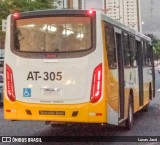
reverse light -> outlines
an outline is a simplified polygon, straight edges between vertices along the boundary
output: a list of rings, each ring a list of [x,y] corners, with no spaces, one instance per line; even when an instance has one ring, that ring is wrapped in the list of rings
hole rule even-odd
[[[102,64],[99,64],[94,70],[92,79],[91,92],[90,101],[93,103],[97,102],[101,97],[102,91]]]
[[[12,69],[6,64],[6,83],[7,93],[8,97],[12,102],[16,100],[15,93],[14,82]]]
[[[90,111],[89,116],[102,116],[102,113],[99,113],[91,112]]]

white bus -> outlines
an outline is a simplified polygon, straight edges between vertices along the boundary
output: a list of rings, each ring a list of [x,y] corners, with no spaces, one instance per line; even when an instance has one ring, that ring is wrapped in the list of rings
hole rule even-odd
[[[115,21],[98,11],[90,10],[45,10],[43,11],[37,11],[20,13],[16,13],[8,16],[5,49],[5,57],[4,70],[5,74],[4,97],[4,113],[5,119],[12,120],[40,120],[49,122],[51,124],[59,122],[64,123],[74,122],[108,124],[119,125],[124,121],[126,126],[130,130],[133,120],[133,114],[143,108],[147,109],[148,105],[154,96],[154,78],[153,53],[150,38],[129,28]],[[152,69],[152,74],[149,73]]]

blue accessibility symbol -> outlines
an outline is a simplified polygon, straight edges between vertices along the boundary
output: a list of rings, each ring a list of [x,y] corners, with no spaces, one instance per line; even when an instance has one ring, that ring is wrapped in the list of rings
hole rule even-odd
[[[23,88],[23,96],[26,97],[31,97],[31,88]]]

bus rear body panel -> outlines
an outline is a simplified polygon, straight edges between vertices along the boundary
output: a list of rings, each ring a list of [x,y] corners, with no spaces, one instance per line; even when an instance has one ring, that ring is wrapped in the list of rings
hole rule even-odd
[[[6,61],[6,63],[11,69],[12,67],[16,101],[12,102],[8,97],[5,97],[5,119],[26,120],[46,120],[82,122],[106,122],[106,102],[102,101],[102,100],[94,104],[90,102],[90,98],[92,79],[94,67],[91,68],[89,64],[92,63],[93,58],[88,56],[82,58],[75,59],[69,60],[60,60],[56,63],[51,63],[45,64],[44,60],[34,60],[34,65],[31,59],[23,61],[23,58],[16,57],[16,62],[10,62]],[[31,111],[31,115],[27,114],[27,110]],[[64,112],[61,115],[55,115],[60,112]],[[71,115],[75,112],[77,112],[77,116]],[[58,72],[62,72],[59,74],[63,76],[58,76]],[[48,80],[47,80],[46,74],[48,74]],[[51,80],[53,76],[55,80]],[[6,111],[10,109],[12,111]],[[57,76],[58,80],[55,79]]]
[[[5,119],[12,120],[34,120],[53,121],[71,122],[98,123],[106,123],[106,113],[105,108],[106,110],[106,104],[105,102],[101,102],[94,104],[90,103],[74,104],[69,105],[69,104],[62,105],[62,104],[56,104],[49,105],[43,104],[23,103],[25,102],[16,101],[13,103],[10,101],[6,99],[4,99],[5,107],[4,112],[5,110]]]
[[[6,42],[5,58],[5,64],[4,68],[5,72],[5,84],[4,111],[5,119],[14,120],[37,120],[52,121],[75,122],[88,122],[107,123],[107,111],[106,99],[103,95],[105,94],[103,90],[104,80],[102,80],[104,67],[102,39],[101,32],[93,32],[93,29],[96,30],[92,25],[91,31],[89,32],[90,25],[94,23],[93,18],[91,21],[86,17],[81,16],[82,23],[76,18],[67,16],[67,19],[56,17],[55,25],[51,28],[51,20],[51,16],[42,18],[36,17],[36,23],[33,25],[27,16],[24,20],[18,19],[16,23],[16,27],[14,31],[7,31],[7,36],[15,36]],[[101,89],[101,98],[96,102],[91,102],[91,92],[94,87],[95,89],[95,81],[97,81],[97,90]],[[66,35],[60,43],[53,42],[55,37],[57,30],[64,29],[61,34]],[[74,37],[78,40],[69,46],[68,42],[72,42]],[[101,27],[101,21],[97,21],[96,25]],[[17,45],[13,46],[13,42],[18,42]],[[72,20],[74,24],[67,25]],[[47,58],[46,55],[50,56],[55,58]],[[76,36],[71,34],[76,32]],[[41,42],[45,39],[45,44]],[[8,20],[9,24],[13,21]],[[10,93],[14,96],[9,97]],[[48,25],[44,24],[48,21]],[[62,47],[61,43],[65,43]],[[52,49],[55,53],[51,53]],[[101,83],[98,81],[101,78]],[[27,34],[29,30],[30,35]],[[92,42],[96,40],[96,43]],[[12,19],[11,17],[7,19]],[[50,27],[46,26],[50,25]],[[67,50],[67,52],[63,52]]]

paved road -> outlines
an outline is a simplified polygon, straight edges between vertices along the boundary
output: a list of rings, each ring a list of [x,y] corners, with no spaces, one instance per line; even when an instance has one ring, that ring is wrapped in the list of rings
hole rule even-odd
[[[3,118],[3,110],[1,107],[0,112],[0,136],[97,136],[95,135],[102,136],[159,136],[160,134],[160,92],[156,92],[156,98],[151,103],[148,112],[142,112],[142,111],[135,114],[135,118],[134,125],[131,131],[127,131],[125,130],[121,127],[110,126],[106,126],[100,127],[95,125],[89,126],[83,126],[79,125],[66,128],[59,127],[53,128],[49,126],[44,125],[44,122],[34,121],[15,121],[17,122],[5,121]],[[156,89],[157,91],[160,87],[160,74],[156,73]],[[89,143],[92,144],[109,144],[114,145],[120,144],[124,145],[124,144],[128,145],[128,143]],[[148,145],[158,145],[158,143],[146,143]],[[72,143],[64,143],[68,145]],[[52,143],[46,143],[49,144],[54,144]],[[83,144],[81,143],[75,143],[78,144]],[[130,143],[133,144],[138,144],[136,143]],[[60,143],[55,143],[58,144]]]

